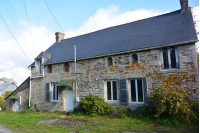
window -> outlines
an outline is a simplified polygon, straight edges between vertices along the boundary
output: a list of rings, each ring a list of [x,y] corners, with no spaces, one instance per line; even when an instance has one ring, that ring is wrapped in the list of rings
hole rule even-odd
[[[142,79],[132,79],[134,80],[130,80],[130,98],[131,102],[144,103],[144,99],[143,88],[143,83]]]
[[[106,81],[106,87],[107,95],[106,93],[107,97],[107,101],[117,101],[117,81]]]
[[[65,73],[67,71],[69,71],[69,63],[65,63],[64,65],[64,69]]]
[[[169,69],[178,68],[178,61],[175,47],[173,46],[169,47],[166,47],[162,48],[162,53],[163,57],[162,68],[165,69]]]
[[[108,57],[108,65],[113,65],[113,62],[111,57]]]
[[[38,59],[38,75],[43,75],[42,60],[41,58],[39,61]]]
[[[137,54],[133,54],[132,57],[132,63],[134,63],[138,62],[138,58]]]
[[[52,83],[52,101],[58,101],[58,100],[59,94],[58,96],[59,91],[58,90],[57,83]]]
[[[52,66],[50,64],[47,68],[48,73],[52,73]]]

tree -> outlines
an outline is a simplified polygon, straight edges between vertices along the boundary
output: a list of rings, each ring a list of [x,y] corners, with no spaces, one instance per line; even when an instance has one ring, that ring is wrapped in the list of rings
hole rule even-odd
[[[8,82],[12,82],[16,84],[17,86],[17,82],[12,78],[3,77],[1,78],[0,79],[1,79],[5,82],[7,83]]]

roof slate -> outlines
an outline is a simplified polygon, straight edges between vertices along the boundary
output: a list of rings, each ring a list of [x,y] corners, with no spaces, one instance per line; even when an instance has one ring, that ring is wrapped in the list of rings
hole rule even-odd
[[[71,44],[76,45],[77,60],[82,59],[108,55],[119,53],[121,52],[134,51],[156,47],[161,47],[169,45],[174,45],[198,41],[195,30],[191,11],[186,12],[182,14],[180,9],[176,11],[154,17],[133,22],[121,25],[108,28],[94,32],[67,39],[63,40],[59,43],[55,43],[45,51],[51,54],[51,58],[44,65],[57,63],[70,61],[74,60],[74,48]]]
[[[0,84],[0,90],[3,90],[4,89],[11,84],[13,83],[11,82],[7,82],[9,83],[4,83]]]

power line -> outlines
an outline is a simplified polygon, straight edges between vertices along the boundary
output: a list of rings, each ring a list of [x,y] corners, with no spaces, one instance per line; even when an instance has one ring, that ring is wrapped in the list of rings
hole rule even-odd
[[[30,31],[33,44],[35,52],[36,55],[36,51],[33,38],[30,24],[27,11],[26,7],[25,0],[23,0],[25,9],[26,10],[26,14],[29,25],[29,27]]]
[[[12,36],[17,44],[20,48],[23,53],[29,61],[31,63],[30,59],[29,59],[19,44],[11,31],[6,22],[0,12],[0,15],[4,23]]]
[[[50,12],[58,25],[63,33],[65,32],[63,30],[56,19],[48,5],[45,0],[44,1],[45,3]],[[76,46],[72,44],[70,40],[68,40],[71,44],[74,48]],[[69,38],[66,36],[65,34],[66,38]]]
[[[50,12],[55,20],[62,31],[64,33],[63,29],[61,27],[53,14],[45,0],[44,1],[45,3]]]

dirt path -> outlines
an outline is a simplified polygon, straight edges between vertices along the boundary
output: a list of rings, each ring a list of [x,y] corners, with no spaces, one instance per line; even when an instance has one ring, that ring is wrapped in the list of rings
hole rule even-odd
[[[0,133],[16,133],[6,128],[4,128],[1,124],[0,127]]]

